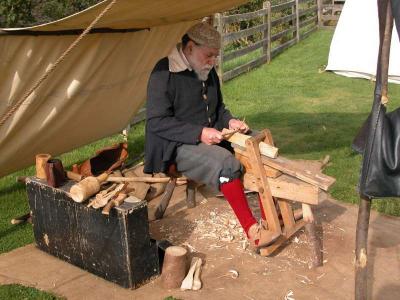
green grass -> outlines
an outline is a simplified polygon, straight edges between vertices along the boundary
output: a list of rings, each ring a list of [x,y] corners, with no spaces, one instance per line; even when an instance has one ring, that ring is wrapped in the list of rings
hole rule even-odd
[[[48,300],[63,299],[65,298],[60,298],[53,295],[52,294],[40,291],[34,288],[21,286],[22,285],[13,284],[11,285],[0,285],[0,299],[9,300],[20,300],[27,299]]]
[[[319,72],[327,62],[329,46],[334,31],[320,30],[305,40],[273,59],[269,65],[264,65],[223,85],[223,91],[226,104],[233,114],[241,118],[246,117],[246,121],[255,129],[270,128],[282,155],[294,158],[320,159],[329,154],[332,162],[326,170],[327,174],[336,177],[337,181],[332,190],[332,195],[339,200],[351,203],[358,203],[357,187],[361,158],[350,150],[351,141],[370,110],[373,95],[374,83],[366,80],[345,78],[329,72]],[[29,210],[24,186],[15,183],[15,176],[35,174],[32,167],[0,179],[0,254],[33,242],[32,226],[28,224],[14,226],[10,224],[11,218],[23,214]],[[96,149],[120,141],[121,136],[114,136],[76,150],[61,156],[63,163],[67,167],[76,162],[81,161],[93,155]],[[143,124],[139,124],[131,131],[129,139],[131,155],[142,152],[144,143]],[[400,216],[400,200],[378,200],[373,202],[373,207],[380,212]],[[390,85],[391,102],[389,108],[400,106],[400,86]]]
[[[358,196],[356,186],[358,181],[361,157],[351,151],[350,146],[353,138],[370,111],[374,87],[374,83],[363,79],[354,79],[338,76],[330,72],[320,72],[327,63],[330,43],[333,34],[332,30],[319,30],[297,45],[290,48],[272,60],[272,62],[224,84],[223,91],[225,101],[230,110],[241,118],[246,117],[246,121],[253,127],[258,129],[269,128],[272,132],[281,154],[292,158],[319,159],[330,154],[332,163],[326,170],[327,174],[336,177],[337,181],[331,193],[334,197],[345,202],[358,203]],[[373,207],[379,211],[387,214],[400,215],[400,200],[378,200],[373,202]],[[389,109],[400,106],[400,86],[391,84],[389,88],[390,102]]]

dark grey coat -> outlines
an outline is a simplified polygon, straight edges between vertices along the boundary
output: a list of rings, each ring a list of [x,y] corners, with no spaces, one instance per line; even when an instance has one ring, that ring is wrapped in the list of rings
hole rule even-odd
[[[147,93],[145,141],[145,173],[151,173],[166,172],[170,164],[174,162],[177,147],[183,144],[198,144],[203,127],[213,127],[219,130],[227,126],[232,116],[223,103],[219,80],[216,71],[212,69],[206,82],[207,101],[203,100],[202,92],[204,91],[202,83],[193,71],[187,70],[175,73],[169,71],[169,62],[166,56],[156,64],[150,76]]]

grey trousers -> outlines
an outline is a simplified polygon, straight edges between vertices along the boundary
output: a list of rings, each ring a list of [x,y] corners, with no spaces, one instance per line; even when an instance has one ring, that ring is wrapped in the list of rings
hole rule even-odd
[[[219,190],[220,184],[241,177],[243,171],[243,167],[233,154],[223,147],[216,145],[207,145],[203,143],[195,145],[189,145],[185,144],[178,147],[177,151],[176,160],[177,170],[187,177],[197,182],[203,183],[207,185],[210,185]]]

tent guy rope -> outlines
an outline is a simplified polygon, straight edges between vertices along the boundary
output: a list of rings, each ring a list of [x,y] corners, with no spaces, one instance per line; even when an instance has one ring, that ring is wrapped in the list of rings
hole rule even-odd
[[[69,54],[79,43],[91,30],[106,13],[113,7],[117,0],[112,0],[104,9],[80,35],[62,54],[57,60],[40,78],[28,92],[24,94],[24,96],[13,105],[1,116],[0,123],[1,128],[4,124],[18,109],[36,89],[40,87],[40,86],[56,68]]]

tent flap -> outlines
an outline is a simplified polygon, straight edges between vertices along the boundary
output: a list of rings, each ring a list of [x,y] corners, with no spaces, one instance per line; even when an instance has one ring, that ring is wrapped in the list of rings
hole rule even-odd
[[[147,81],[152,68],[161,57],[166,56],[186,31],[196,20],[219,11],[223,11],[246,1],[213,1],[209,0],[201,1],[137,1],[119,0],[112,9],[98,24],[96,28],[149,28],[144,30],[120,32],[96,33],[87,35],[51,75],[0,129],[0,177],[33,164],[36,153],[49,153],[54,156],[123,130],[145,101]],[[0,114],[3,115],[7,109],[23,96],[76,38],[76,35],[27,35],[1,34],[0,39]],[[97,5],[73,16],[47,24],[18,30],[48,31],[59,30],[73,30],[85,28],[102,10],[109,1],[105,1]],[[6,33],[16,31],[6,29]]]

